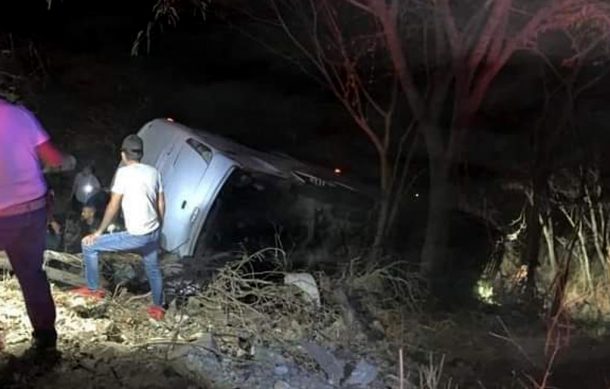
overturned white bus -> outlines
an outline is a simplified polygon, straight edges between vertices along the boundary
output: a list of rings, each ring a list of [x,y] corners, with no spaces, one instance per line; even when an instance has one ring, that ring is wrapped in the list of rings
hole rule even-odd
[[[324,245],[335,246],[355,231],[362,231],[356,225],[364,221],[366,211],[371,209],[372,193],[348,183],[331,169],[325,169],[306,164],[287,156],[261,152],[205,131],[191,129],[170,119],[156,119],[144,125],[138,133],[144,142],[144,154],[142,162],[156,167],[161,172],[166,198],[166,213],[162,233],[162,248],[181,257],[200,256],[209,249],[226,248],[240,239],[264,230],[269,234],[269,228],[288,229],[301,246],[314,245],[325,239]]]

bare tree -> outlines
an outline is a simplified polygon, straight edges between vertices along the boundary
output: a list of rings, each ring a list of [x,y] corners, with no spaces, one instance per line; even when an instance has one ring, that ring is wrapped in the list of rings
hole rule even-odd
[[[396,217],[403,193],[413,182],[408,175],[417,139],[413,118],[396,108],[404,105],[397,77],[387,56],[382,35],[377,21],[364,15],[349,4],[328,0],[265,0],[266,7],[247,10],[240,8],[242,12],[247,12],[248,16],[275,30],[280,30],[288,40],[289,45],[272,44],[258,36],[245,32],[274,52],[291,61],[323,86],[328,88],[375,149],[378,158],[380,198],[373,247],[380,248]]]
[[[495,0],[488,1],[412,0],[343,0],[375,20],[384,39],[386,53],[392,64],[403,95],[416,121],[418,133],[422,135],[429,156],[430,194],[427,232],[422,255],[422,271],[424,275],[434,275],[450,258],[444,250],[447,236],[447,212],[455,205],[456,195],[452,180],[464,140],[473,119],[481,107],[493,82],[517,52],[524,50],[537,54],[543,50],[539,44],[541,38],[557,33],[578,38],[578,43],[566,57],[566,65],[578,61],[607,41],[610,10],[608,2],[593,0],[562,0],[540,1]],[[422,54],[430,65],[423,81],[418,72]],[[450,115],[445,115],[446,110],[451,110]]]
[[[604,239],[605,231],[604,206],[600,203],[598,192],[602,193],[598,180],[588,179],[597,177],[596,172],[599,167],[594,159],[595,151],[584,140],[583,132],[578,119],[577,104],[587,90],[596,85],[610,70],[605,66],[601,67],[601,58],[607,54],[605,49],[593,51],[582,35],[573,35],[567,30],[564,35],[570,40],[572,49],[581,56],[557,63],[543,53],[539,53],[546,73],[541,78],[547,96],[541,116],[531,132],[532,157],[530,162],[531,185],[528,203],[527,241],[523,261],[528,264],[528,284],[530,291],[534,290],[536,269],[539,264],[540,236],[544,237],[551,272],[555,275],[558,270],[554,226],[557,222],[553,216],[554,206],[560,211],[577,237],[581,254],[579,258],[583,272],[590,281],[589,258],[583,230],[590,229],[597,257],[602,259],[601,264],[605,265],[603,250],[606,245]],[[573,178],[574,184],[584,192],[579,196],[586,201],[580,207],[586,206],[585,223],[579,223],[580,215],[568,206],[556,198],[568,198],[552,185],[555,178],[566,165],[580,171],[581,179]],[[579,152],[566,153],[566,149],[574,149],[577,144]],[[574,163],[574,158],[578,158],[578,167],[573,167]],[[583,61],[588,58],[589,66]],[[587,67],[595,70],[586,72]]]
[[[162,31],[167,26],[175,27],[180,19],[180,15],[187,11],[192,11],[193,15],[205,19],[208,9],[209,4],[212,0],[155,0],[152,9],[152,14],[144,29],[140,30],[137,35],[132,46],[131,54],[135,56],[141,52],[143,43],[146,47],[146,53],[150,53],[151,49],[151,38],[156,28]],[[52,0],[47,0],[49,7],[51,7]]]

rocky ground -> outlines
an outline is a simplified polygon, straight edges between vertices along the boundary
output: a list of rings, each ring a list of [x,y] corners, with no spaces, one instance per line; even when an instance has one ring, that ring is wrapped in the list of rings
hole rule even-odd
[[[100,303],[71,295],[67,287],[54,284],[53,289],[58,311],[57,323],[60,339],[61,360],[52,368],[44,369],[17,363],[19,356],[28,345],[30,328],[16,280],[7,273],[0,284],[0,318],[4,345],[0,365],[5,368],[3,387],[156,388],[174,387],[199,388],[382,388],[396,386],[396,373],[388,356],[392,354],[390,342],[381,338],[373,343],[355,317],[344,317],[329,285],[319,287],[311,275],[287,274],[276,269],[255,274],[253,264],[265,256],[246,256],[227,266],[204,286],[186,280],[184,269],[176,270],[177,263],[164,263],[172,300],[165,319],[159,322],[149,319],[145,312],[150,296],[135,294],[122,287],[116,287],[111,295]]]
[[[426,309],[422,294],[404,262],[374,267],[353,260],[339,273],[331,277],[322,272],[302,273],[291,271],[290,261],[278,250],[270,249],[251,255],[236,256],[209,280],[197,280],[201,264],[165,258],[163,264],[170,304],[165,319],[158,322],[147,318],[146,309],[150,299],[136,258],[125,256],[105,257],[106,268],[116,279],[108,279],[109,296],[100,303],[69,294],[67,286],[54,283],[53,290],[58,310],[61,358],[53,365],[37,365],[19,357],[29,345],[30,330],[18,285],[8,272],[0,281],[0,324],[4,348],[0,354],[0,388],[272,388],[277,389],[300,388],[387,388],[428,389],[464,387],[495,388],[606,388],[610,382],[610,343],[607,338],[589,336],[574,323],[562,331],[560,342],[550,337],[544,321],[507,307],[487,306],[450,313]]]

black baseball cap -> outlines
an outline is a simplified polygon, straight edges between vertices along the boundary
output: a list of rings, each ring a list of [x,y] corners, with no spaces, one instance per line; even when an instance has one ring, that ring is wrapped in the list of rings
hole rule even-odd
[[[137,153],[142,153],[143,151],[143,142],[141,138],[137,135],[135,134],[131,134],[124,138],[124,139],[122,143],[121,150],[124,151],[129,151]]]

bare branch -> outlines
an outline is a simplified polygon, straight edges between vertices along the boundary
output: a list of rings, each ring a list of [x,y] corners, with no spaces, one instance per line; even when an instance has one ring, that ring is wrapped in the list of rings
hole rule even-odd
[[[525,48],[532,48],[537,37],[546,32],[558,29],[567,28],[576,21],[583,22],[592,18],[606,20],[602,15],[606,15],[608,21],[610,21],[610,10],[598,8],[600,3],[594,0],[555,0],[539,9],[518,33],[504,44],[503,50],[498,59],[485,69],[474,84],[476,86],[471,96],[472,106],[479,107],[490,86],[492,81],[516,51]],[[587,13],[575,14],[573,13],[579,11],[578,6],[586,6],[592,7],[601,14],[595,14],[591,17],[587,17]]]
[[[510,14],[510,8],[508,4],[501,14],[500,17],[499,23],[494,32],[494,37],[491,43],[486,59],[486,63],[492,63],[496,61],[500,55],[505,43],[507,30]]]
[[[305,65],[300,59],[278,50],[276,46],[268,44],[262,39],[254,35],[245,29],[234,25],[230,26],[234,28],[240,33],[246,37],[270,52],[287,61],[298,67],[303,73],[321,85],[326,85],[324,80],[317,74],[308,69]]]
[[[379,20],[384,31],[390,57],[393,63],[401,84],[403,91],[407,97],[413,113],[419,119],[423,119],[425,114],[424,103],[415,83],[408,61],[407,53],[404,50],[402,42],[398,33],[398,14],[397,1],[394,1],[390,7],[385,4],[385,0],[369,0],[370,6],[376,16]]]
[[[344,0],[347,2],[357,8],[368,13],[374,14],[370,6],[365,4],[369,1],[365,0],[360,1],[358,0]]]
[[[434,19],[434,36],[435,40],[434,44],[435,48],[435,70],[438,71],[446,66],[445,65],[446,58],[449,56],[453,56],[451,44],[447,36],[446,25],[446,21],[441,17],[440,13],[436,13],[436,17]],[[446,50],[448,46],[449,50]]]
[[[509,42],[505,47],[500,61],[507,61],[514,53],[517,49],[522,48],[531,47],[532,43],[536,40],[537,36],[548,29],[546,25],[551,19],[554,13],[556,13],[559,6],[567,1],[565,0],[556,0],[558,1],[553,1],[548,5],[541,8],[535,13],[525,25]]]
[[[512,4],[512,0],[496,0],[493,4],[486,23],[479,37],[478,42],[475,46],[468,60],[468,68],[473,71],[477,69],[485,57],[492,44],[499,44],[492,42],[499,40],[503,40],[503,34],[499,38],[496,34],[506,21]]]
[[[479,31],[482,27],[488,14],[488,10],[490,5],[493,0],[487,0],[484,5],[481,6],[474,15],[471,16],[463,29],[462,33],[463,37],[462,48],[463,54],[466,54],[468,50],[474,47],[477,42]]]
[[[591,80],[575,90],[574,94],[575,98],[577,97],[596,84],[602,79],[606,77],[610,72],[610,67],[606,66],[605,65],[603,72],[602,72],[597,76],[592,79]]]
[[[393,118],[394,112],[396,107],[398,92],[397,80],[394,78],[392,85],[392,93],[388,108],[382,115],[384,118],[384,148],[389,151],[392,130]]]
[[[305,46],[293,33],[293,32],[286,22],[280,9],[277,4],[276,0],[269,0],[270,4],[271,4],[280,25],[284,32],[287,36],[292,42],[300,51],[304,55],[317,67],[321,69],[322,65],[316,61],[316,59]]]
[[[449,2],[449,0],[439,0],[439,13],[441,17],[442,23],[441,25],[445,28],[446,39],[448,40],[450,48],[453,58],[459,57],[459,49],[460,43],[462,39],[462,34],[458,30],[456,25],[454,16],[453,16]]]

